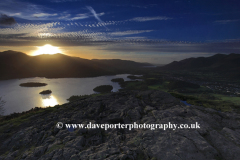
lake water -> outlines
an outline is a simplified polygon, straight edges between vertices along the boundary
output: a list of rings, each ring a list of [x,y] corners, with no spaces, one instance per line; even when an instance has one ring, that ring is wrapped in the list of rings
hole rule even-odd
[[[97,86],[102,85],[113,85],[113,92],[117,92],[121,88],[119,84],[115,82],[111,82],[111,79],[116,78],[122,78],[126,81],[131,79],[127,78],[128,74],[124,74],[120,75],[110,76],[105,76],[89,78],[68,78],[50,79],[37,77],[33,78],[17,79],[0,81],[0,97],[7,103],[3,106],[4,110],[4,115],[10,114],[14,112],[20,112],[29,110],[35,107],[43,107],[54,106],[58,104],[62,104],[66,103],[68,98],[73,95],[86,95],[96,93],[92,90]],[[28,82],[35,82],[46,83],[49,85],[42,87],[20,87],[19,84]],[[38,93],[44,90],[51,90],[53,94],[49,95],[41,95]]]
[[[188,101],[180,101],[183,102],[185,105],[190,106],[192,105],[186,102]]]

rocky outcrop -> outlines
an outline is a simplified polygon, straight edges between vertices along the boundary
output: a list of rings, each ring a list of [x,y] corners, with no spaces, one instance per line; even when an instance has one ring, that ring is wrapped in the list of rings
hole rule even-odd
[[[218,159],[235,160],[239,159],[240,147],[240,115],[235,113],[223,113],[210,109],[194,106],[186,106],[177,99],[166,93],[159,91],[127,91],[80,99],[57,107],[51,112],[42,111],[32,115],[25,121],[16,126],[12,124],[8,123],[1,127],[1,139],[0,147],[1,153],[0,158],[5,160],[18,159],[30,160],[35,159],[56,159],[54,160],[75,159],[119,159],[124,160],[131,159],[135,160],[156,159],[166,160],[173,159],[184,159],[207,160]],[[159,128],[154,130],[148,129],[135,129],[129,130],[128,128],[120,129],[88,129],[84,128],[80,129],[68,129],[64,126],[61,130],[56,127],[57,122],[81,124],[87,124],[90,122],[93,124],[102,124],[106,123],[113,124],[130,124],[135,122],[139,124],[178,124],[199,124],[200,128],[194,129],[172,129],[168,128],[165,130]]]

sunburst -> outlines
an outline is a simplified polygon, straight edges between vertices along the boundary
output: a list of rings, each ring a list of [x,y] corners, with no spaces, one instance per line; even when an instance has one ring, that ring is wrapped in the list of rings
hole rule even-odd
[[[47,54],[54,55],[52,54],[61,53],[63,52],[58,48],[60,47],[56,47],[49,44],[47,44],[43,46],[38,46],[38,50],[33,53],[34,56],[38,55]]]

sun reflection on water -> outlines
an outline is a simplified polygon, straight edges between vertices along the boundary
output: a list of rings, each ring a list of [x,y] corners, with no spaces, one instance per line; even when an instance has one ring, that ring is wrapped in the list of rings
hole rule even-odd
[[[58,104],[59,104],[57,100],[54,96],[50,95],[42,95],[42,103],[44,107],[53,106],[57,105]]]

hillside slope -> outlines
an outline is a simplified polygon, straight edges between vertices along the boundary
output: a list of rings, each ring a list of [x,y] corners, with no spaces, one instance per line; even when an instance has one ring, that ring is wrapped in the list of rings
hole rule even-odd
[[[133,70],[146,65],[147,64],[134,62],[135,61],[119,60],[114,59],[112,60],[92,60],[84,59],[77,57],[71,57],[66,55],[60,54],[50,55],[28,56],[24,53],[12,51],[6,51],[4,52],[0,52],[0,79],[26,78],[27,77],[43,77],[52,78],[75,77],[88,77],[108,75],[118,74],[130,72]]]
[[[86,98],[83,98],[73,102],[51,108],[37,110],[30,114],[26,114],[22,116],[7,121],[7,116],[2,119],[0,125],[0,159],[22,159],[26,160],[35,159],[53,159],[57,160],[70,159],[120,159],[124,160],[131,159],[143,160],[148,159],[166,160],[173,159],[186,159],[203,160],[218,159],[235,160],[239,159],[240,147],[240,115],[235,113],[223,113],[210,109],[194,106],[186,106],[169,94],[159,91],[127,91]],[[55,126],[57,122],[69,123],[94,124],[132,124],[135,122],[138,124],[174,124],[200,124],[200,128],[196,129],[157,129],[153,130],[149,129],[110,129],[106,130],[102,129],[68,129],[65,128],[59,129]]]
[[[194,71],[211,72],[215,72],[224,74],[228,76],[235,77],[240,77],[240,72],[239,74],[240,66],[240,54],[230,53],[232,54],[227,55],[221,54],[217,54],[213,56],[209,57],[205,57],[191,58],[186,59],[179,61],[180,62],[175,61],[169,64],[162,67],[158,67],[158,69],[163,70],[183,70]]]

